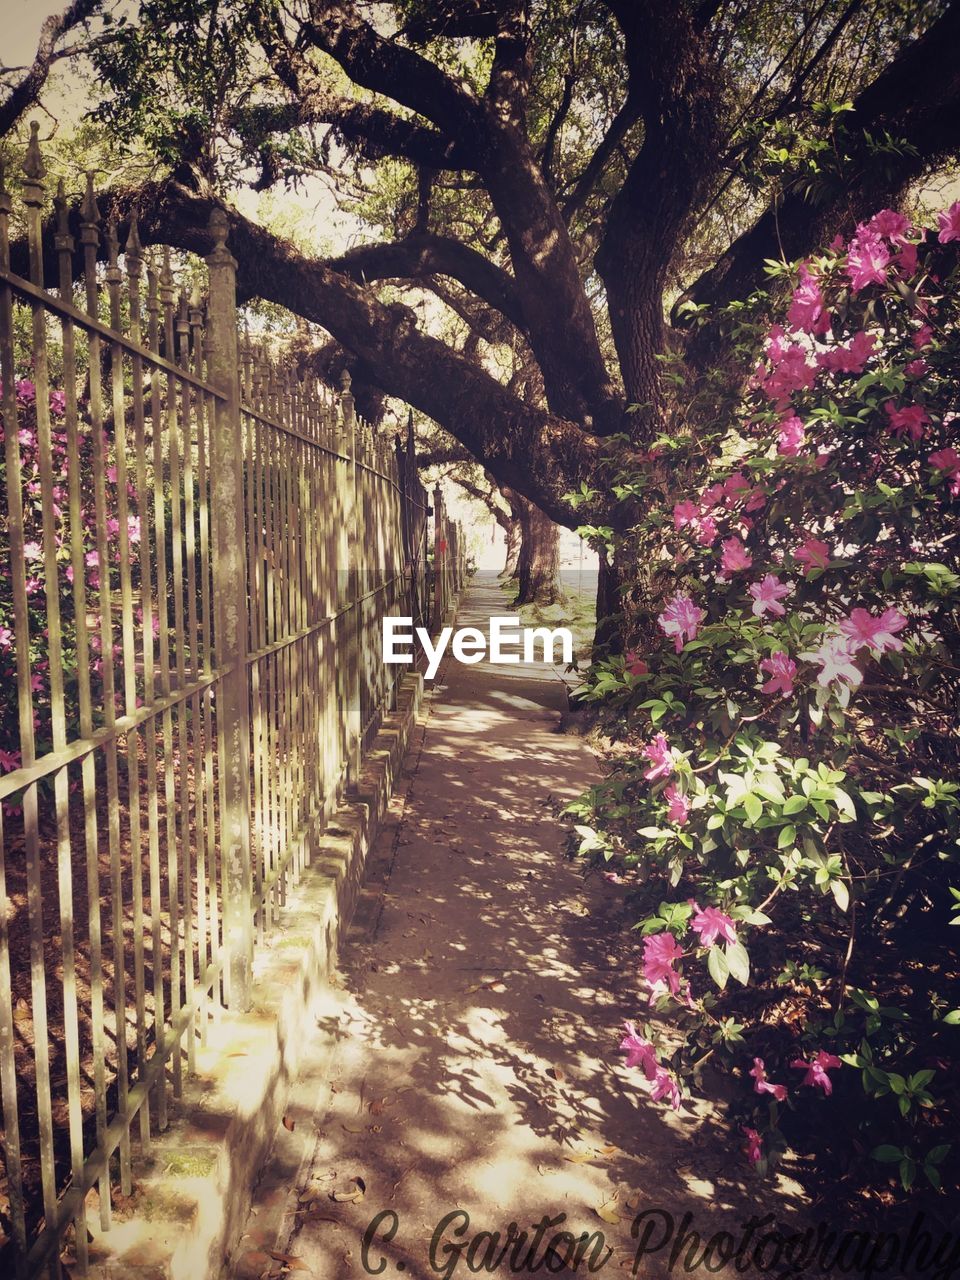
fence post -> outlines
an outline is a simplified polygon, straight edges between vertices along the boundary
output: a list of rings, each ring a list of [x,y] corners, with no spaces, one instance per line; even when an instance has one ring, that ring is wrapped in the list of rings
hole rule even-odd
[[[442,624],[445,611],[443,581],[444,545],[443,530],[444,526],[443,493],[439,482],[437,482],[433,494],[434,528],[434,630],[438,632]]]
[[[359,500],[360,488],[357,460],[359,446],[354,397],[351,391],[352,378],[346,367],[340,375],[340,403],[345,444],[350,461],[347,482],[348,589],[353,614],[348,631],[350,638],[347,654],[340,657],[345,661],[348,681],[347,700],[347,785],[356,785],[359,780],[361,765],[361,680],[363,612],[362,597],[365,585],[362,580],[363,547],[366,531],[363,527],[364,508]]]
[[[209,381],[222,395],[216,402],[211,438],[211,504],[214,512],[213,585],[217,665],[224,672],[218,688],[217,715],[223,790],[222,834],[224,969],[227,1004],[232,1010],[248,1009],[251,997],[254,911],[250,829],[249,754],[250,727],[247,688],[247,589],[245,551],[242,430],[239,393],[239,352],[236,303],[236,262],[226,246],[228,223],[224,211],[215,208],[209,220],[214,249],[206,258],[209,277]]]

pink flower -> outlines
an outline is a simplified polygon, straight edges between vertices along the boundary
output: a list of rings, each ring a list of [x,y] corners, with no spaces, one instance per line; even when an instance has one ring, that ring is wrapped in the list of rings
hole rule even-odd
[[[805,265],[801,265],[799,273],[799,283],[793,294],[787,317],[790,324],[795,328],[809,333],[822,335],[830,330],[830,317],[825,308],[825,301],[816,278]]]
[[[817,366],[808,362],[805,350],[797,344],[793,344],[783,352],[774,369],[762,379],[760,385],[768,398],[780,404],[785,404],[794,391],[811,388],[816,380]]]
[[[668,741],[664,734],[659,733],[651,743],[645,745],[643,749],[651,763],[652,767],[645,772],[644,776],[646,780],[653,781],[661,777],[666,777],[672,775],[674,766],[672,752]]]
[[[673,510],[673,517],[675,529],[678,531],[691,524],[697,519],[698,513],[698,508],[693,502],[687,501],[675,503]]]
[[[640,658],[635,651],[631,650],[624,655],[625,669],[632,675],[637,676],[648,673],[648,667],[645,661]]]
[[[679,991],[680,977],[673,966],[682,957],[683,953],[672,933],[663,932],[646,936],[644,940],[643,976],[650,987],[653,997],[665,988],[675,995]]]
[[[647,1080],[653,1080],[658,1066],[655,1048],[650,1041],[637,1034],[635,1024],[631,1021],[625,1021],[624,1026],[626,1033],[619,1046],[620,1050],[626,1052],[627,1056],[625,1065],[629,1068],[640,1066]]]
[[[750,1127],[742,1126],[741,1130],[746,1140],[742,1147],[744,1153],[752,1164],[757,1164],[763,1158],[762,1151],[762,1141],[758,1132]]]
[[[928,462],[938,470],[942,472],[944,477],[951,481],[950,493],[955,497],[960,496],[960,454],[952,447],[948,447],[929,455]]]
[[[724,502],[729,507],[737,499],[739,495],[750,490],[750,482],[742,472],[735,472],[723,482]]]
[[[66,398],[65,393],[61,390],[55,390],[50,392],[49,399],[49,407],[51,412],[56,416],[64,416],[66,405]]]
[[[712,545],[718,535],[718,527],[713,517],[706,515],[701,518],[698,522],[697,529],[697,539],[700,544],[706,546]]]
[[[751,612],[758,617],[762,617],[765,612],[770,611],[774,616],[781,617],[785,616],[785,607],[778,602],[790,593],[791,589],[789,585],[781,583],[773,574],[766,574],[761,581],[750,585],[749,593],[754,599]]]
[[[735,923],[729,915],[712,906],[700,909],[698,906],[690,922],[691,929],[699,935],[701,945],[709,948],[713,946],[719,937],[733,945],[737,940]]]
[[[821,670],[817,677],[817,683],[822,687],[827,687],[832,683],[845,682],[854,687],[862,682],[862,674],[853,662],[854,653],[850,649],[848,639],[843,636],[833,636],[825,640],[814,653],[801,655],[821,665]]]
[[[128,538],[131,543],[139,543],[141,535],[141,519],[137,516],[129,515],[127,520]]]
[[[769,674],[771,678],[761,686],[763,692],[767,694],[781,692],[784,697],[790,697],[793,692],[793,682],[797,669],[796,663],[782,651],[776,651],[768,658],[761,661],[759,665],[761,671]]]
[[[857,374],[862,373],[867,361],[873,353],[876,343],[875,335],[861,331],[856,334],[848,344],[836,347],[817,356],[817,364],[821,368],[837,372]]]
[[[909,220],[902,214],[892,209],[884,209],[875,214],[867,224],[867,229],[895,243],[902,243],[911,230]]]
[[[778,433],[778,451],[781,455],[793,457],[798,455],[805,442],[805,426],[799,417],[792,415],[782,421]]]
[[[918,441],[922,438],[926,426],[930,421],[929,417],[921,405],[913,405],[897,408],[892,401],[888,401],[885,406],[889,421],[888,428],[893,435],[898,436],[904,433],[908,434],[912,440]]]
[[[785,331],[781,325],[775,323],[768,333],[766,349],[768,356],[773,364],[778,364],[784,357],[788,348],[784,345]]]
[[[913,345],[916,350],[920,350],[931,343],[933,336],[933,330],[929,324],[924,323],[914,334],[912,338]]]
[[[907,619],[895,608],[888,608],[876,619],[864,608],[854,608],[848,618],[840,623],[840,630],[848,639],[851,649],[855,650],[864,647],[870,647],[881,653],[887,650],[898,651],[903,648],[903,643],[895,635],[907,625]]]
[[[721,502],[724,496],[724,489],[723,485],[719,483],[715,483],[707,488],[703,493],[700,500],[701,506],[701,510],[708,511]]]
[[[35,541],[25,542],[23,549],[25,559],[32,561],[42,559],[42,550],[39,542]]]
[[[21,763],[21,753],[18,751],[9,751],[5,749],[0,749],[0,766],[4,771],[9,772],[19,768]]]
[[[938,241],[943,244],[960,239],[960,200],[953,203],[946,211],[939,212],[937,216],[939,227]]]
[[[766,1093],[773,1095],[776,1101],[781,1102],[786,1098],[788,1092],[786,1086],[769,1082],[766,1077],[764,1060],[756,1056],[753,1060],[753,1067],[748,1074],[755,1079],[754,1091],[759,1094]]]
[[[758,489],[753,491],[748,498],[744,506],[744,512],[753,512],[762,508],[767,503],[767,495],[762,491]]]
[[[831,1095],[833,1090],[832,1082],[827,1073],[830,1069],[839,1069],[842,1065],[841,1059],[821,1049],[810,1062],[800,1059],[794,1061],[789,1065],[793,1068],[806,1070],[806,1074],[801,1084],[805,1086],[820,1087],[827,1096]]]
[[[675,649],[678,654],[682,651],[685,640],[695,640],[701,621],[706,617],[705,611],[696,606],[690,596],[678,594],[667,605],[658,617],[658,624],[665,635],[674,637]]]
[[[731,537],[724,540],[722,545],[721,568],[726,573],[736,572],[747,569],[752,565],[752,558],[739,538]]]
[[[906,279],[914,275],[918,268],[918,253],[917,246],[911,242],[904,242],[894,264],[900,277]]]
[[[649,1091],[652,1099],[656,1101],[667,1099],[674,1110],[679,1110],[681,1103],[681,1095],[680,1090],[673,1076],[664,1068],[658,1065]]]
[[[929,371],[929,366],[927,362],[924,358],[920,357],[906,364],[904,371],[908,377],[921,378]]]
[[[673,784],[669,784],[664,791],[664,797],[668,803],[667,820],[683,826],[687,821],[690,809],[690,803],[686,796]]]
[[[14,637],[14,633],[6,626],[0,626],[0,649],[7,650],[12,647]]]
[[[33,404],[36,399],[36,390],[35,385],[30,379],[22,379],[16,382],[16,394],[18,402],[23,405]]]
[[[828,544],[818,539],[807,537],[802,545],[793,551],[795,559],[804,566],[807,574],[815,568],[826,568],[831,554],[831,549]]]
[[[871,283],[884,284],[886,280],[886,269],[890,262],[890,254],[879,235],[865,227],[860,227],[850,243],[847,258],[847,273],[850,279],[853,292],[858,292]]]

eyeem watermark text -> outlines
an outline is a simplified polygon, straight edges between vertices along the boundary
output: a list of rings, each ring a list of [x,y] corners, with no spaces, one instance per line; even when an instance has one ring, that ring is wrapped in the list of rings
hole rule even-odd
[[[443,627],[434,642],[426,628],[413,626],[413,617],[384,617],[382,625],[383,661],[388,664],[411,664],[414,660],[414,645],[418,642],[427,658],[425,678],[432,681],[448,648],[457,662],[474,665],[486,658],[492,663],[500,665],[518,664],[521,659],[528,663],[539,661],[573,663],[573,639],[569,628],[521,627],[519,616],[494,616],[490,617],[488,634],[474,627]]]

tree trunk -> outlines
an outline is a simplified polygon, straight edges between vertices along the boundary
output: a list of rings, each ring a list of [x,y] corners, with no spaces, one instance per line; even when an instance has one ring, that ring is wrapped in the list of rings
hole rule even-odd
[[[504,527],[506,546],[506,553],[504,566],[500,576],[509,579],[517,575],[521,541],[521,530],[520,521],[511,517],[504,517]]]
[[[521,542],[517,564],[518,594],[514,604],[528,604],[549,605],[562,602],[564,598],[559,577],[559,529],[553,521],[529,501],[522,499],[520,512]]]

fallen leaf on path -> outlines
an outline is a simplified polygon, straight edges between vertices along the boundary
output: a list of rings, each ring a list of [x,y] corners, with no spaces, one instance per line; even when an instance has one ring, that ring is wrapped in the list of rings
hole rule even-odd
[[[289,1131],[294,1131],[296,1124],[295,1120],[285,1114],[282,1121],[284,1127]]]
[[[311,1270],[301,1257],[283,1253],[273,1250],[267,1250],[269,1257],[281,1263],[290,1270],[305,1271]]]
[[[616,1211],[617,1197],[613,1197],[612,1199],[594,1207],[594,1212],[604,1221],[612,1225],[618,1225],[622,1220],[621,1215]]]
[[[566,1155],[562,1158],[568,1162],[576,1164],[585,1164],[595,1159],[595,1152],[585,1152],[571,1155]]]
[[[562,1067],[556,1065],[547,1071],[553,1078],[559,1082],[566,1082],[566,1075]]]
[[[353,1190],[334,1190],[329,1194],[332,1200],[339,1203],[357,1203],[363,1200],[365,1196],[366,1185],[362,1177],[358,1176],[351,1179],[348,1184]]]

